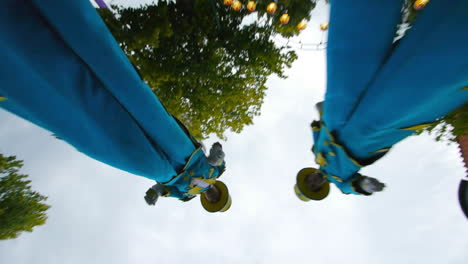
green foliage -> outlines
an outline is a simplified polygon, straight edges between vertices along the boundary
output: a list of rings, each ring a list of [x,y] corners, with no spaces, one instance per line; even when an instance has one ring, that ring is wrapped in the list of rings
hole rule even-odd
[[[426,131],[430,133],[435,135],[437,141],[446,140],[456,142],[456,138],[464,135],[468,135],[468,104],[466,104],[461,107],[441,118],[436,121],[419,133]]]
[[[413,8],[415,7],[413,7],[416,0],[406,0],[404,3],[403,9],[405,10],[406,16],[406,23],[411,24],[413,24],[415,20],[418,13],[418,11]]]
[[[119,14],[115,19],[107,10],[100,10],[102,17],[125,52],[169,112],[181,120],[196,138],[203,139],[213,132],[222,139],[227,128],[236,133],[241,132],[244,126],[251,124],[253,117],[259,115],[267,87],[265,85],[268,76],[275,74],[285,79],[284,69],[292,64],[297,58],[295,52],[282,47],[277,47],[272,38],[275,33],[273,24],[255,22],[248,25],[241,25],[247,12],[235,12],[223,5],[223,1],[208,1],[204,0],[180,1],[175,2],[159,1],[157,5],[153,4],[135,8],[114,7]]]
[[[27,176],[18,173],[19,169],[23,166],[22,161],[18,160],[13,156],[6,157],[0,154],[0,239],[10,239],[18,237],[21,232],[25,231],[32,232],[33,227],[45,224],[47,218],[46,211],[51,207],[41,202],[46,201],[47,197],[43,196],[36,192],[31,190],[30,181],[26,180]]]

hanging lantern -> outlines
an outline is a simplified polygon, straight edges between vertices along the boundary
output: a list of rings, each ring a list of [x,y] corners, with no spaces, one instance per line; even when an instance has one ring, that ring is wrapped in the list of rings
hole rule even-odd
[[[256,7],[256,3],[254,1],[250,1],[248,2],[246,7],[249,12],[251,12],[255,11]]]
[[[236,0],[232,3],[232,6],[231,6],[234,11],[238,11],[241,10],[242,6],[242,3],[240,1]]]
[[[322,23],[320,26],[320,28],[322,31],[326,31],[329,27],[329,23],[328,22],[324,22],[326,23]]]
[[[277,4],[274,2],[270,2],[272,3],[268,4],[267,8],[267,12],[271,14],[273,14],[277,9]]]
[[[415,1],[413,6],[415,10],[419,10],[425,7],[429,1],[430,0],[417,0]]]
[[[290,18],[290,16],[286,13],[284,13],[284,15],[283,13],[279,19],[282,25],[283,24],[287,24],[289,22]]]
[[[305,20],[303,20],[299,22],[297,26],[297,29],[302,30],[304,30],[307,26],[307,24]]]
[[[231,5],[233,2],[233,0],[224,0],[224,4],[227,6],[231,6]]]

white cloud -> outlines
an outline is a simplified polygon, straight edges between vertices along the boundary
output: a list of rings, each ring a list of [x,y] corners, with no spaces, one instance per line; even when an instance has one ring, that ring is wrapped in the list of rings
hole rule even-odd
[[[269,89],[260,117],[240,134],[228,134],[229,140],[224,144],[228,168],[222,179],[227,183],[232,194],[233,204],[231,210],[222,214],[210,214],[203,211],[197,198],[185,204],[173,199],[161,199],[155,207],[147,207],[143,199],[144,191],[154,183],[146,179],[123,172],[88,158],[63,142],[52,137],[49,133],[0,110],[0,153],[14,154],[25,161],[24,172],[30,175],[35,189],[49,196],[50,210],[48,223],[31,233],[25,233],[17,239],[0,242],[0,263],[28,264],[33,263],[117,263],[228,263],[300,263],[305,262],[328,263],[466,263],[468,226],[456,199],[456,190],[463,171],[456,147],[434,142],[428,135],[410,138],[395,146],[389,154],[377,163],[363,170],[365,174],[377,177],[387,183],[387,190],[372,197],[345,196],[334,188],[329,198],[321,202],[302,203],[295,196],[292,189],[295,181],[295,174],[300,168],[314,165],[310,149],[313,140],[308,125],[317,115],[313,105],[323,97],[325,84],[324,52],[301,52],[299,59],[288,72],[289,80],[271,78],[268,83]],[[313,23],[319,24],[323,19],[317,16]],[[210,145],[217,138],[212,138],[205,143]],[[304,37],[314,36],[306,31]]]

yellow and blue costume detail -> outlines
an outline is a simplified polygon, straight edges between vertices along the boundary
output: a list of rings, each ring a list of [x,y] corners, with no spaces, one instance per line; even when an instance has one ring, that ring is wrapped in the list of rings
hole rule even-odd
[[[209,187],[203,188],[192,185],[192,180],[195,178],[205,182],[211,185],[215,183],[217,178],[221,175],[225,167],[225,161],[219,166],[213,166],[208,163],[205,155],[201,148],[197,148],[192,154],[183,168],[180,173],[167,182],[161,182],[166,186],[166,190],[170,192],[169,197],[174,197],[182,200],[188,198],[206,191]]]
[[[322,123],[318,130],[313,128],[313,136],[314,144],[313,151],[316,157],[316,161],[320,166],[320,172],[324,175],[326,180],[333,183],[344,193],[349,193],[358,194],[352,187],[352,182],[360,176],[357,172],[362,168],[361,164],[348,154],[344,147],[337,143],[334,137]]]

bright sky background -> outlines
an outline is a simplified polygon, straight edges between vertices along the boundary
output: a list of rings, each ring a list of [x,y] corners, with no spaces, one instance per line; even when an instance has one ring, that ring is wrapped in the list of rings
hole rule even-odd
[[[387,184],[386,190],[371,197],[344,195],[334,187],[330,196],[324,201],[304,203],[296,198],[293,191],[296,171],[307,166],[314,166],[314,159],[310,149],[313,144],[309,123],[318,117],[313,105],[322,99],[325,91],[325,52],[298,51],[299,58],[289,71],[287,81],[272,77],[268,81],[269,90],[260,117],[240,134],[228,134],[228,141],[223,143],[228,168],[222,179],[228,184],[233,200],[232,208],[227,213],[211,214],[204,212],[198,198],[185,204],[170,198],[160,199],[155,207],[147,206],[143,198],[145,191],[154,183],[148,179],[128,174],[87,157],[65,143],[52,137],[51,134],[0,109],[0,153],[17,156],[25,162],[23,173],[29,174],[35,190],[49,196],[48,203],[52,206],[47,224],[34,229],[34,233],[24,233],[17,239],[0,242],[0,263],[31,264],[56,264],[109,263],[118,264],[241,263],[245,264],[282,263],[400,263],[466,264],[468,257],[468,224],[459,207],[456,194],[459,181],[464,171],[456,145],[435,142],[431,136],[411,137],[396,145],[388,155],[373,165],[361,170],[364,174],[378,178]],[[326,9],[318,8],[313,12],[313,20],[300,39],[304,42],[316,42],[320,40],[319,24],[328,19]],[[204,143],[208,146],[218,139],[211,138]]]

